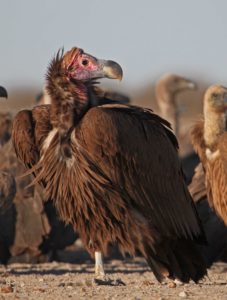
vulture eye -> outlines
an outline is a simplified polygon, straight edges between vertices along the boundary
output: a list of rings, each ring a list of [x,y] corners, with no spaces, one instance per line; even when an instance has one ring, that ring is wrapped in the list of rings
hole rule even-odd
[[[214,93],[211,95],[215,98],[219,97],[218,96],[218,93]]]
[[[82,65],[85,66],[87,66],[89,62],[87,59],[83,59],[82,61]]]

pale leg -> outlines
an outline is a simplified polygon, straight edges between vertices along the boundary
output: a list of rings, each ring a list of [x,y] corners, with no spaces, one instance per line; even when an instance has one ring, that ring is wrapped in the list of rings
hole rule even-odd
[[[98,251],[95,251],[95,273],[96,277],[95,280],[96,284],[101,285],[109,285],[114,286],[125,285],[125,283],[120,279],[111,279],[111,278],[106,276],[104,269],[104,266],[102,257],[102,253]]]
[[[104,278],[105,276],[104,266],[103,264],[102,253],[97,251],[95,253],[95,275],[98,277]]]

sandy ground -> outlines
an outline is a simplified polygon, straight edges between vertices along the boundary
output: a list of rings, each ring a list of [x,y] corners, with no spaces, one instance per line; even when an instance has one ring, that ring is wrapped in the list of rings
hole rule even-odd
[[[131,299],[135,300],[144,299],[191,299],[227,299],[227,264],[223,263],[217,263],[209,270],[208,277],[198,284],[191,283],[183,285],[175,284],[171,282],[160,284],[156,281],[145,262],[140,258],[132,260],[124,260],[126,261],[114,260],[110,261],[105,264],[107,272],[112,279],[120,279],[125,285],[114,286],[100,285],[94,282],[94,265],[90,260],[83,264],[79,264],[57,263],[57,262],[34,265],[26,264],[11,264],[5,269],[1,266],[0,285],[0,299],[32,299],[63,300],[72,299],[103,299],[107,300],[122,299]]]

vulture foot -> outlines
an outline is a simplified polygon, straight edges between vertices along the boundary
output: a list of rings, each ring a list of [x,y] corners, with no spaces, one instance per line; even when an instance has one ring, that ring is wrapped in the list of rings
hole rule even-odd
[[[126,284],[120,279],[119,278],[115,279],[105,275],[102,277],[97,277],[94,279],[94,283],[97,285],[101,285],[114,286],[125,286]]]
[[[101,252],[95,252],[95,276],[94,283],[97,285],[103,285],[116,286],[125,285],[125,283],[120,279],[113,279],[105,274],[104,267],[103,263],[102,254]]]

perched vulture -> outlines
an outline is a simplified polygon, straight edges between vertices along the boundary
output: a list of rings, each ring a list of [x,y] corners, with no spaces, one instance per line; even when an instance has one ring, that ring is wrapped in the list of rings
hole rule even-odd
[[[77,47],[65,53],[59,52],[48,67],[46,88],[51,98],[51,105],[40,105],[31,110],[24,110],[18,113],[14,120],[12,137],[17,155],[29,169],[27,173],[33,173],[36,177],[33,183],[40,182],[45,188],[46,196],[52,200],[61,218],[67,223],[71,223],[79,234],[86,248],[96,259],[96,275],[105,276],[102,260],[102,253],[106,254],[110,243],[117,243],[121,252],[135,255],[139,252],[144,256],[159,282],[167,277],[174,278],[187,282],[191,279],[196,282],[206,274],[206,268],[203,260],[197,250],[196,245],[206,241],[196,210],[183,178],[177,151],[178,146],[177,141],[169,127],[169,123],[147,109],[123,104],[110,104],[93,107],[97,102],[97,96],[94,89],[98,78],[122,79],[122,69],[116,62],[97,59]]]
[[[14,237],[15,228],[13,220],[15,219],[15,212],[13,204],[13,199],[15,195],[16,191],[16,186],[14,178],[10,172],[6,172],[0,169],[0,263],[6,264],[10,256],[10,246],[12,245]],[[7,97],[7,92],[4,88],[0,86],[0,97]]]
[[[180,151],[182,148],[184,152],[186,148],[189,153],[181,157],[182,167],[186,178],[186,182],[190,183],[193,175],[195,166],[199,163],[198,155],[196,155],[194,151],[188,149],[192,147],[190,143],[189,144],[189,139],[185,140],[186,135],[183,139],[181,134],[180,113],[179,105],[177,103],[176,96],[183,91],[196,89],[196,84],[192,81],[183,77],[173,74],[166,74],[156,83],[156,100],[160,111],[160,115],[165,119],[169,121],[173,129],[173,130],[179,141],[180,147]]]
[[[180,134],[180,123],[179,125],[180,110],[177,104],[176,96],[183,91],[188,90],[196,90],[196,84],[192,81],[183,77],[173,74],[166,74],[160,78],[156,85],[155,89],[156,99],[160,112],[161,116],[165,119],[170,123],[177,138],[179,138]]]
[[[213,85],[207,89],[204,98],[204,120],[202,120],[195,125],[192,131],[192,140],[195,150],[198,154],[203,165],[205,176],[206,193],[210,205],[221,219],[227,224],[227,151],[226,153],[227,145],[226,120],[227,100],[227,88],[219,85]]]

